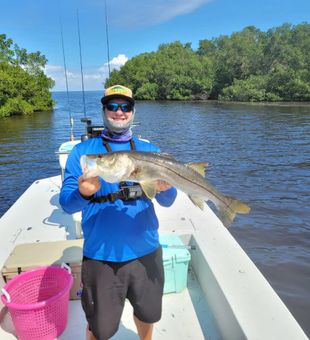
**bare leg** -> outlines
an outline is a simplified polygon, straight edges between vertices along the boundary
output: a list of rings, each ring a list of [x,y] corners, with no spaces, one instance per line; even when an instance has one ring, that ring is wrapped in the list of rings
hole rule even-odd
[[[96,339],[93,334],[89,329],[88,325],[87,324],[86,333],[86,340],[96,340]]]
[[[140,321],[134,314],[134,319],[137,329],[140,339],[141,340],[150,340],[152,339],[153,325],[152,323],[147,323]]]

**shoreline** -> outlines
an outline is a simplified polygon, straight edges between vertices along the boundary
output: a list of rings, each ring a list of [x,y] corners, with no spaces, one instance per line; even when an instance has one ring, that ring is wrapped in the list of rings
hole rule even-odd
[[[285,101],[281,102],[255,102],[247,101],[249,102],[239,101],[227,101],[211,99],[203,99],[181,100],[177,100],[159,99],[155,100],[135,99],[136,102],[175,102],[180,103],[184,102],[207,103],[230,104],[254,105],[267,106],[299,106],[310,107],[310,101],[292,102]],[[64,91],[51,91],[52,94],[66,93],[65,89]],[[98,92],[102,93],[103,90],[87,90],[84,92]],[[68,92],[71,93],[69,92],[77,93],[82,93],[82,90],[72,90]]]
[[[183,100],[185,101],[179,100],[141,100],[135,99],[135,102],[139,103],[140,102],[166,102],[173,103],[171,102],[180,103],[211,103],[224,105],[228,105],[232,104],[237,105],[241,105],[262,106],[273,106],[292,107],[296,106],[301,107],[309,107],[310,109],[310,101],[308,102],[244,102],[232,101],[210,100]]]
[[[258,106],[283,106],[290,107],[294,106],[305,107],[309,107],[310,109],[310,102],[245,102],[231,101],[227,101],[213,100],[211,101],[216,102],[220,104],[238,104]]]

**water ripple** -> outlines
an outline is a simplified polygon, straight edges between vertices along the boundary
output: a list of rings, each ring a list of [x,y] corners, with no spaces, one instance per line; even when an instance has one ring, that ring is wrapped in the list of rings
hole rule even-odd
[[[217,103],[137,102],[136,120],[141,124],[134,129],[136,133],[157,143],[162,151],[170,153],[183,162],[205,161],[209,163],[206,175],[207,179],[224,193],[234,196],[248,203],[252,209],[250,215],[237,217],[230,231],[267,278],[305,329],[310,335],[310,325],[306,321],[304,315],[310,315],[310,266],[310,178],[309,174],[310,162],[310,107],[235,105]],[[69,139],[70,127],[65,93],[54,93],[57,104],[55,111],[51,113],[46,112],[26,117],[13,117],[2,121],[0,127],[0,190],[2,198],[0,202],[1,216],[26,188],[37,179],[59,174],[59,167],[55,151],[62,142]],[[77,138],[84,132],[84,126],[80,122],[83,110],[82,96],[79,92],[70,93],[71,110],[75,120],[74,131]],[[88,114],[97,125],[102,121],[100,101],[101,92],[86,92],[86,105]]]

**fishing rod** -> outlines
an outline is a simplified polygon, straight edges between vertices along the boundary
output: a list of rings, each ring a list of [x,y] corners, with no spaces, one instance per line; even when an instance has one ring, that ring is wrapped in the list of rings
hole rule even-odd
[[[79,40],[80,52],[80,62],[81,66],[82,84],[83,91],[84,111],[84,118],[81,119],[81,123],[82,122],[86,124],[86,134],[82,135],[81,138],[82,141],[96,136],[100,135],[105,126],[101,125],[92,125],[91,119],[87,117],[86,116],[85,102],[84,95],[83,74],[82,62],[81,49],[80,37],[79,20],[78,21]],[[106,34],[107,56],[107,60],[108,70],[109,78],[111,74],[110,57],[110,51],[108,23],[107,1],[105,0],[104,0],[105,10],[105,28]]]
[[[63,30],[62,19],[60,14],[60,29],[61,33],[62,49],[63,57],[64,69],[66,86],[67,100],[67,108],[69,113],[70,127],[70,140],[72,141],[74,140],[73,127],[73,118],[70,107],[70,103],[68,86],[67,69],[66,65],[65,50],[64,45]]]
[[[84,82],[83,63],[82,56],[81,37],[80,32],[79,13],[77,8],[76,16],[77,14],[77,22],[78,38],[79,46],[80,66],[81,78],[82,90],[83,106],[84,118],[80,121],[87,123],[88,128],[92,124],[88,117],[87,119],[86,112],[85,93]],[[65,78],[66,83],[67,101],[68,109],[70,120],[70,140],[72,141],[74,140],[73,127],[74,120],[70,108],[69,89],[68,85],[67,68],[66,63],[64,43],[63,32],[63,26],[61,16],[60,17],[60,26],[61,34],[62,48],[64,68]],[[109,78],[111,73],[110,64],[110,53],[109,42],[108,21],[107,8],[107,4],[106,0],[104,0],[105,6],[105,18],[106,38],[107,48],[108,66]],[[58,3],[60,8],[59,1]]]
[[[84,116],[86,119],[86,109],[85,98],[84,83],[83,66],[82,59],[81,46],[80,31],[79,18],[79,14],[77,9],[77,19],[78,35],[79,45],[80,63],[81,76],[82,88],[82,94],[83,102]]]
[[[82,85],[82,92],[83,102],[84,114],[84,118],[81,118],[81,122],[86,124],[86,134],[81,135],[81,140],[83,141],[92,137],[100,135],[103,128],[102,126],[96,126],[92,125],[91,120],[91,119],[86,116],[85,92],[84,87],[84,79],[83,70],[82,53],[81,42],[80,33],[79,14],[77,9],[77,18],[78,36],[79,44],[80,64],[81,75]]]
[[[108,25],[108,21],[107,6],[107,2],[108,1],[104,0],[105,6],[105,20],[106,36],[107,50],[108,64],[108,68],[109,78],[111,73],[110,64],[110,57],[109,42]]]

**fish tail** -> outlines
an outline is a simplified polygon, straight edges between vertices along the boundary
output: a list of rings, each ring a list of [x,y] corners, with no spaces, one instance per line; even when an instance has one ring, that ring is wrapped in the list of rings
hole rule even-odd
[[[250,207],[246,204],[233,198],[225,196],[225,202],[221,202],[221,204],[219,204],[219,214],[222,221],[225,226],[228,227],[231,225],[237,213],[244,214],[246,214],[250,212]]]

